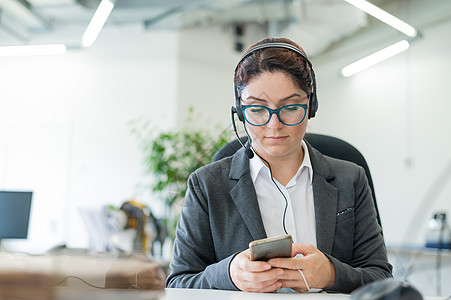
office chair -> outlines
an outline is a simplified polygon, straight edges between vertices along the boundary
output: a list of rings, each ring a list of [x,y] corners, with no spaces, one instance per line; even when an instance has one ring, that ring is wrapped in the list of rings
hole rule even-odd
[[[378,224],[382,227],[372,180],[368,165],[362,154],[352,145],[338,138],[321,134],[307,133],[305,136],[305,140],[313,147],[325,155],[335,158],[353,162],[364,168],[367,177],[374,203]],[[222,158],[233,155],[237,150],[241,148],[241,145],[238,140],[233,140],[219,149],[213,157],[212,161],[216,161]],[[247,137],[240,137],[243,144],[247,142]]]

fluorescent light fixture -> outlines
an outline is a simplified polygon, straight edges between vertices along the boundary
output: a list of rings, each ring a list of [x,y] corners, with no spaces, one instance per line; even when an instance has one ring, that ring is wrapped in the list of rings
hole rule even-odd
[[[349,77],[380,62],[381,62],[406,50],[409,48],[409,43],[406,39],[396,43],[361,59],[343,68],[341,72],[344,77]]]
[[[0,56],[22,56],[45,55],[60,55],[66,53],[66,46],[62,44],[51,44],[47,45],[32,45],[10,46],[0,46]]]
[[[376,18],[399,31],[405,34],[410,37],[415,37],[417,34],[417,30],[413,27],[405,22],[392,15],[378,7],[367,1],[363,0],[345,0],[345,1],[358,8],[370,15]]]
[[[95,13],[88,26],[82,38],[82,46],[86,47],[90,47],[94,43],[103,27],[111,12],[114,7],[114,0],[102,0],[97,8]]]

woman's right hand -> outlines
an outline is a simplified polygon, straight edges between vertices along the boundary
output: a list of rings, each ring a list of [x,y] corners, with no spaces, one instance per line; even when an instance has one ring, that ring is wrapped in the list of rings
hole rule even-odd
[[[250,251],[248,249],[236,255],[232,260],[230,266],[230,274],[232,281],[239,290],[251,292],[272,292],[283,286],[279,279],[284,273],[283,269],[279,268],[274,268],[268,263],[264,261],[250,261]]]

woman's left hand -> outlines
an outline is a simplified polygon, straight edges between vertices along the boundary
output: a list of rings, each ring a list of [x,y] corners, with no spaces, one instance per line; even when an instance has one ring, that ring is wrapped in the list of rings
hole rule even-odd
[[[300,292],[307,292],[308,289],[299,270],[301,270],[305,277],[309,288],[316,288],[323,289],[333,286],[335,279],[335,270],[330,260],[320,251],[312,245],[296,243],[292,245],[292,258],[275,258],[268,261],[273,267],[285,269],[281,279],[284,287],[291,288]],[[295,256],[302,253],[303,257],[297,257]]]

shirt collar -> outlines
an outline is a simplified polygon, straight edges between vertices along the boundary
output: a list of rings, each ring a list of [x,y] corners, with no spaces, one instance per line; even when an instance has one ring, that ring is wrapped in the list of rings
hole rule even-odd
[[[309,183],[312,184],[313,176],[313,170],[311,162],[308,148],[303,139],[301,145],[304,151],[304,157],[303,161],[296,174],[291,181],[287,185],[296,184],[296,180],[292,183],[293,179],[295,180],[297,178],[304,168],[307,168],[309,175]],[[254,155],[254,156],[250,161],[250,174],[254,185],[260,173],[264,171],[269,177],[269,169],[264,163],[258,155]]]

